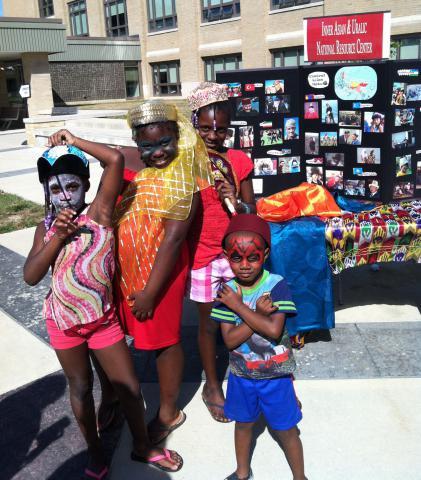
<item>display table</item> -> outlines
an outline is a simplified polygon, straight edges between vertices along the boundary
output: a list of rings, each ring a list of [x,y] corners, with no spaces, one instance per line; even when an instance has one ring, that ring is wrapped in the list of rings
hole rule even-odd
[[[349,213],[323,221],[317,217],[302,217],[285,222],[269,223],[271,229],[272,241],[271,253],[266,266],[268,270],[285,277],[290,288],[298,312],[295,317],[287,318],[287,327],[290,335],[299,337],[312,330],[329,329],[334,328],[334,303],[332,289],[332,273],[339,274],[343,269],[372,263],[393,261],[397,262],[413,260],[421,264],[421,200],[414,200],[405,202],[382,205],[374,210],[357,214]]]
[[[397,262],[413,260],[421,264],[421,200],[413,200],[404,202],[382,205],[374,210],[357,214],[346,213],[339,217],[330,218],[326,222],[326,245],[328,259],[333,273],[337,274],[346,268],[381,262]]]

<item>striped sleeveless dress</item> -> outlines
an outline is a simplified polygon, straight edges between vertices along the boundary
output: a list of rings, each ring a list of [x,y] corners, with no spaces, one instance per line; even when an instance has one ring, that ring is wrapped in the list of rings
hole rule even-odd
[[[86,215],[82,214],[76,219],[81,226],[76,233],[66,239],[53,266],[52,277],[52,286],[44,302],[43,314],[45,319],[53,319],[60,330],[66,330],[75,326],[87,324],[98,320],[113,307],[112,288],[112,280],[115,271],[114,248],[115,244],[113,228],[100,225],[95,222]],[[55,233],[54,224],[44,238],[46,244]]]

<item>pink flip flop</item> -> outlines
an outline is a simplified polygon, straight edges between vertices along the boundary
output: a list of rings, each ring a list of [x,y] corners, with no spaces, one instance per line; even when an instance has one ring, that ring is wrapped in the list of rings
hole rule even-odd
[[[86,468],[84,472],[86,477],[92,479],[98,480],[102,480],[107,476],[108,472],[108,468],[106,465],[100,473],[97,473],[93,471],[88,468]]]
[[[181,456],[177,452],[163,448],[164,454],[159,455],[149,458],[144,457],[139,455],[134,452],[131,453],[131,460],[136,461],[143,463],[149,464],[154,467],[160,470],[167,472],[177,472],[182,468],[183,464],[183,460]],[[178,457],[177,460],[179,459],[179,464],[177,469],[172,469],[159,464],[158,462],[165,459],[169,460],[174,462],[174,458],[170,454],[173,453]]]

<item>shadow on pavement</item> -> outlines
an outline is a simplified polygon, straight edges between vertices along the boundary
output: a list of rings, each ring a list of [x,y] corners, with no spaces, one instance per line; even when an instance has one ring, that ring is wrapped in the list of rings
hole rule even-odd
[[[51,422],[46,422],[44,410],[49,411],[51,407],[64,393],[66,389],[66,382],[63,376],[58,374],[53,374],[35,382],[15,392],[0,397],[0,423],[1,427],[0,450],[0,457],[2,461],[2,471],[1,478],[10,479],[27,467],[48,448],[63,436],[65,430],[71,423],[68,413],[65,411]]]
[[[40,379],[15,391],[0,397],[0,455],[2,468],[0,476],[1,480],[26,480],[31,479],[66,480],[83,478],[83,473],[87,460],[86,445],[71,411],[66,380],[61,371]],[[102,436],[105,453],[109,461],[120,436],[122,424]],[[99,382],[95,378],[94,387],[94,396],[97,401],[100,395]]]

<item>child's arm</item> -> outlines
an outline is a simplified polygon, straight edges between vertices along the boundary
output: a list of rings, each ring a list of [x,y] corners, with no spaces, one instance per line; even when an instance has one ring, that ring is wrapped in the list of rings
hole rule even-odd
[[[49,137],[49,145],[53,146],[66,144],[74,146],[99,160],[104,167],[104,171],[101,178],[99,188],[95,198],[86,213],[96,222],[105,226],[111,226],[111,220],[117,198],[120,192],[124,165],[124,157],[120,151],[103,144],[82,139],[73,135],[68,130],[61,130]]]
[[[164,226],[164,237],[160,245],[147,283],[144,289],[138,292],[134,292],[129,296],[129,300],[134,301],[132,308],[132,312],[138,320],[143,320],[152,317],[157,297],[164,287],[169,277],[173,270],[180,253],[181,247],[185,239],[197,209],[199,198],[197,193],[193,195],[192,205],[190,213],[187,219],[183,221],[173,220],[166,220]]]
[[[63,245],[64,240],[70,235],[74,233],[79,227],[72,219],[76,212],[70,209],[65,209],[58,214],[54,224],[56,232],[47,243],[44,243],[44,238],[46,231],[43,221],[37,226],[34,237],[33,245],[29,253],[26,261],[24,265],[24,281],[30,285],[35,285],[41,281],[47,273],[50,267],[54,262]]]
[[[226,323],[221,323],[221,331],[224,342],[226,346],[230,351],[234,349],[243,343],[247,341],[254,332],[245,322],[237,326],[232,324]]]
[[[230,309],[236,313],[251,330],[269,338],[278,339],[280,336],[284,327],[285,317],[285,313],[271,313],[267,314],[259,313],[264,310],[260,306],[256,312],[252,310],[242,302],[241,288],[238,285],[236,293],[228,286],[224,284],[218,295],[217,299],[224,304]],[[273,311],[277,311],[277,307],[273,307]]]

